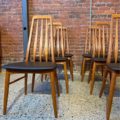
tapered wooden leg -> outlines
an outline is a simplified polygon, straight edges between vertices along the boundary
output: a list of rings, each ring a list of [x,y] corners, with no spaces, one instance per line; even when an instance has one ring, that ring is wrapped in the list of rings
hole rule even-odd
[[[28,76],[26,72],[25,77],[25,82],[24,80],[25,84],[24,82],[25,88],[24,92],[26,96],[27,94],[27,76]]]
[[[64,62],[64,74],[66,86],[66,93],[69,93],[69,84],[68,81],[69,83],[68,79],[67,68],[67,64],[68,63]]]
[[[94,86],[95,76],[96,67],[96,63],[94,61],[92,70],[91,74],[90,87],[90,93],[92,96]]]
[[[43,78],[44,74],[41,74],[41,82],[43,82]]]
[[[70,72],[72,80],[73,81],[74,81],[73,72],[73,62],[71,58],[70,58],[69,62],[70,60]]]
[[[7,104],[8,100],[9,88],[10,74],[10,72],[6,71],[5,79],[4,86],[4,95],[3,108],[3,114],[5,115],[7,111]]]
[[[83,58],[81,70],[81,81],[85,80],[84,79],[85,69],[85,62],[86,62],[85,58]]]
[[[35,91],[34,90],[35,80],[35,73],[33,73],[32,76],[32,87],[31,92]]]
[[[110,85],[109,95],[107,100],[107,104],[106,108],[107,106],[106,111],[106,120],[109,120],[112,106],[113,97],[115,88],[116,80],[116,73],[114,72],[112,72],[111,84]]]
[[[58,80],[56,71],[54,72],[55,78],[55,82],[57,90],[58,96],[60,96],[60,92]]]
[[[104,91],[106,83],[108,72],[106,68],[103,73],[103,77],[102,84],[100,92],[99,97],[101,97]]]
[[[93,66],[93,62],[91,61],[89,74],[88,79],[88,85],[90,83],[92,70]]]
[[[50,73],[50,77],[51,83],[50,81],[51,85],[52,95],[53,106],[54,110],[54,114],[57,119],[58,116],[57,107],[56,94],[55,84],[55,80],[54,71]]]

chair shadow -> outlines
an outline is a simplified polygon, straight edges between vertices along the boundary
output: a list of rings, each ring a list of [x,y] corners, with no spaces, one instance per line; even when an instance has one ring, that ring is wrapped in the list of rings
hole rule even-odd
[[[40,81],[40,77],[37,77],[36,81],[35,79],[35,83],[34,92],[33,93],[31,92],[31,88],[32,84],[30,83],[26,86],[28,87],[27,90],[27,94],[31,94],[30,93],[35,94],[46,94],[51,95],[51,86],[49,78],[48,80],[44,80],[43,82]],[[8,109],[8,113],[12,108],[15,104],[16,104],[19,99],[24,93],[24,87],[22,87],[19,91],[19,93],[15,98],[11,104]],[[62,93],[62,87],[59,81],[59,85],[60,93]],[[59,76],[60,79],[64,77],[60,77],[64,75],[62,75]],[[56,91],[57,93],[57,90]]]

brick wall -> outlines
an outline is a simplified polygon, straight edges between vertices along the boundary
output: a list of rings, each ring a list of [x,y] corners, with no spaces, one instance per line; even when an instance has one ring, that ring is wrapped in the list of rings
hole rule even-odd
[[[31,22],[31,17],[36,14],[41,14],[41,15],[45,14],[49,14],[53,16],[55,21],[61,21],[64,25],[65,26],[69,28],[70,49],[70,52],[74,54],[73,61],[74,59],[75,67],[78,69],[80,65],[81,57],[82,59],[81,55],[83,52],[85,37],[85,33],[86,29],[89,25],[89,11],[90,7],[89,6],[89,1],[91,0],[28,0],[29,4],[29,19]],[[22,56],[23,58],[23,48],[22,29],[21,14],[22,10],[21,5],[21,0],[11,0],[13,1],[5,0],[0,0],[0,27],[2,35],[2,40],[1,38],[2,44],[2,51],[3,61],[6,62],[16,60],[18,61]],[[116,12],[120,13],[120,0],[93,0],[92,9],[92,13],[93,13],[92,17],[92,21],[100,21],[98,20],[105,21],[109,21],[110,19],[110,14]]]
[[[0,23],[1,39],[1,43],[0,50],[2,46],[2,62],[5,63],[16,61],[22,60],[20,59],[23,58],[23,43],[22,36],[23,38],[22,29],[22,21],[21,17],[22,17],[21,15],[22,11],[21,4],[21,0],[0,0]]]

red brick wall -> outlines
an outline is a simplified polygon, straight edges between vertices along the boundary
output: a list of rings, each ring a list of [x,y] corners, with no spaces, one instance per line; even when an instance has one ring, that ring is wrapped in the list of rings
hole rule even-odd
[[[45,14],[49,14],[53,16],[56,22],[57,21],[61,21],[64,25],[65,26],[69,28],[70,49],[70,52],[74,54],[74,55],[73,59],[76,66],[80,66],[81,56],[83,52],[85,37],[85,31],[89,24],[89,15],[90,3],[89,5],[90,0],[28,0],[29,4],[29,19],[31,22],[31,17],[36,14],[40,14],[41,15]],[[22,29],[21,14],[22,10],[21,5],[21,0],[11,0],[13,1],[5,0],[0,0],[0,28],[2,31],[2,52],[3,60],[13,61],[14,60],[19,60],[22,56],[23,58],[23,48]],[[93,0],[92,9],[92,14],[93,12],[92,18],[93,22],[96,21],[103,20],[101,21],[110,20],[110,14],[116,12],[120,13],[120,0]]]
[[[1,39],[1,45],[0,47],[2,47],[2,59],[3,63],[14,62],[12,61],[17,61],[21,60],[22,57],[23,59],[23,41],[22,36],[23,38],[22,29],[22,21],[21,17],[22,17],[21,15],[22,11],[21,4],[21,0],[0,0],[0,23]]]

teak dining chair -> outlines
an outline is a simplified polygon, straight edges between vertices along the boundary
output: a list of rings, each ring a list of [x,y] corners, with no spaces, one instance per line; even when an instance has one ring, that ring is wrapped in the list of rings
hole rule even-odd
[[[66,56],[65,58],[65,48],[64,50],[65,43],[64,45],[65,41],[64,43],[63,28],[62,23],[58,22],[54,22],[53,24],[54,28],[53,26],[54,30],[54,44],[55,48],[54,46],[55,52],[55,60],[56,64],[60,64],[64,66],[64,73],[66,88],[66,93],[69,93],[69,84],[67,71],[67,67],[68,61]]]
[[[109,93],[107,101],[106,110],[106,120],[109,120],[110,119],[110,115],[112,106],[113,97],[115,89],[116,81],[116,79],[119,75],[120,77],[120,57],[119,59],[120,51],[120,28],[119,30],[120,26],[120,14],[112,14],[111,26],[110,33],[109,49],[108,52],[107,63],[104,73],[102,85],[101,90],[99,96],[100,97],[101,97],[105,88],[105,86],[107,78],[108,73],[111,73],[111,77],[110,84]]]
[[[90,83],[90,94],[94,93],[93,92],[94,85],[95,79],[95,74],[96,70],[98,67],[102,67],[102,72],[106,63],[106,59],[108,48],[108,41],[110,37],[110,31],[109,33],[110,29],[110,24],[109,22],[105,23],[107,22],[97,22],[96,24],[98,28],[98,30],[96,30],[95,35],[95,39],[94,52],[92,54],[92,62],[91,66],[90,77],[89,76],[90,80],[89,79]]]
[[[22,79],[23,78],[25,78],[25,96],[27,93],[27,79],[28,73],[32,73],[33,74],[38,73],[40,74],[45,73],[49,73],[50,75],[50,79],[52,96],[54,112],[55,117],[57,118],[58,114],[57,107],[56,95],[56,91],[55,87],[57,88],[58,96],[60,95],[59,90],[58,81],[56,78],[56,67],[54,53],[53,35],[52,18],[51,16],[43,16],[37,15],[33,16],[31,26],[29,38],[26,55],[25,61],[23,62],[13,63],[2,66],[6,69],[5,83],[4,90],[4,97],[3,110],[3,114],[6,114],[7,110],[7,106],[9,90],[9,85],[14,83]],[[10,75],[13,73],[22,73],[26,74],[24,76],[13,81],[10,80]],[[39,55],[39,62],[35,62],[37,61],[35,60],[37,55]],[[49,57],[51,57],[51,61],[48,61]],[[48,24],[49,23],[52,25],[48,26]]]
[[[72,61],[73,54],[71,54],[69,48],[69,44],[68,31],[67,27],[63,27],[63,33],[64,45],[65,53],[65,57],[67,57],[68,61],[68,65],[69,67],[72,80],[73,81],[74,81],[73,68],[73,59]]]
[[[92,35],[94,32],[94,28],[92,28],[92,26],[88,28],[86,33],[86,37],[84,50],[84,54],[82,56],[83,58],[82,59],[81,72],[81,81],[85,80],[84,79],[84,77],[86,70],[86,63],[89,62],[90,63],[92,56],[92,52],[91,54],[92,50],[91,52],[92,46],[92,36],[94,35]]]

